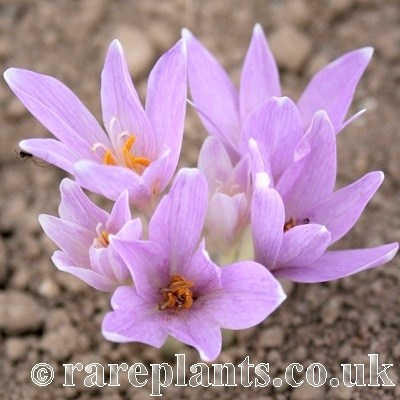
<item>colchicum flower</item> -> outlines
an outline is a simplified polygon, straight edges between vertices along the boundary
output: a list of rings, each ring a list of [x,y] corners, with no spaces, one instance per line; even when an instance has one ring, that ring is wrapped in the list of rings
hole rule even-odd
[[[187,40],[188,50],[188,74],[190,91],[195,106],[206,129],[210,135],[218,137],[227,149],[234,163],[241,157],[239,146],[242,126],[251,110],[258,104],[273,96],[280,97],[281,92],[278,69],[269,47],[261,26],[257,24],[254,28],[252,39],[246,56],[241,74],[239,92],[235,87],[231,80],[218,62],[208,51],[188,30],[184,29],[182,35]],[[337,134],[344,126],[363,112],[359,112],[349,120],[345,122],[345,118],[353,97],[357,84],[369,62],[373,52],[372,48],[368,47],[347,53],[326,66],[313,77],[301,96],[297,104],[304,129],[308,128],[315,113],[320,110],[326,110]]]
[[[326,251],[328,247],[340,239],[353,227],[368,202],[383,181],[383,172],[372,172],[347,187],[334,191],[336,176],[336,141],[335,130],[325,111],[320,111],[315,114],[310,127],[296,148],[292,163],[278,175],[279,179],[272,179],[271,168],[263,166],[264,161],[268,161],[259,149],[258,145],[254,138],[250,140],[250,149],[252,157],[252,167],[255,184],[251,210],[251,225],[256,260],[264,265],[276,276],[281,276],[297,282],[318,282],[331,280],[347,276],[366,269],[381,265],[391,260],[398,250],[398,242],[373,248],[365,249]],[[282,112],[279,125],[283,132],[289,131],[294,120]],[[275,131],[266,129],[265,136],[256,136],[260,141],[260,148],[265,148],[265,143],[270,141]],[[284,102],[277,102],[278,106],[285,107]],[[253,121],[263,121],[263,118],[253,118]],[[258,113],[257,108],[251,113]],[[256,124],[252,126],[257,132]]]
[[[149,75],[146,104],[143,108],[129,74],[121,45],[116,39],[111,44],[106,58],[101,81],[101,96],[103,119],[106,134],[95,119],[73,93],[60,82],[51,77],[26,70],[11,68],[5,72],[4,77],[12,90],[28,109],[58,140],[50,139],[32,139],[20,141],[20,149],[61,168],[73,175],[81,186],[115,201],[123,190],[127,189],[132,204],[146,211],[152,208],[155,198],[168,184],[176,168],[181,147],[186,106],[186,46],[183,39],[179,42],[159,60]]]
[[[76,276],[91,286],[101,291],[110,292],[114,291],[117,287],[131,282],[131,276],[124,262],[118,254],[113,250],[109,240],[110,235],[124,238],[139,239],[142,231],[142,225],[139,217],[132,220],[130,211],[127,191],[123,191],[115,203],[110,214],[93,204],[83,192],[78,184],[69,179],[64,179],[60,185],[61,201],[59,208],[59,218],[48,215],[39,215],[39,221],[44,231],[58,246],[62,250],[57,250],[52,257],[53,262],[59,270],[64,271]]]
[[[204,360],[214,360],[221,351],[221,328],[242,329],[258,324],[280,305],[285,296],[280,285],[264,267],[252,261],[237,263],[220,268],[211,261],[204,247],[204,241],[199,242],[206,214],[208,197],[206,180],[197,170],[182,169],[169,193],[160,202],[150,222],[149,229],[149,241],[128,240],[110,236],[110,241],[126,263],[132,275],[135,285],[119,287],[113,295],[111,303],[114,310],[105,316],[102,329],[104,336],[111,341],[122,342],[138,341],[160,348],[169,335],[197,349]]]

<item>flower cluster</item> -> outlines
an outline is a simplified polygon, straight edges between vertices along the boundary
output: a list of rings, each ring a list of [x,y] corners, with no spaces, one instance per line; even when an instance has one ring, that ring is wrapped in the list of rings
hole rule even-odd
[[[350,230],[383,180],[382,172],[371,172],[349,186],[336,190],[336,135],[350,122],[361,115],[364,110],[345,120],[358,82],[373,54],[370,48],[351,51],[328,65],[314,76],[297,103],[281,95],[278,70],[261,27],[256,25],[242,70],[239,92],[217,61],[188,30],[183,30],[182,39],[159,59],[149,75],[145,107],[141,102],[132,82],[121,46],[117,40],[110,45],[101,78],[101,100],[104,129],[70,90],[54,78],[26,70],[11,68],[3,74],[9,86],[28,109],[57,139],[25,139],[19,144],[22,150],[59,167],[76,178],[62,180],[59,218],[43,214],[38,218],[45,232],[59,247],[52,258],[57,268],[75,275],[97,290],[112,293],[111,310],[104,318],[102,332],[107,339],[118,342],[137,341],[161,348],[169,335],[197,349],[204,360],[214,360],[221,351],[221,328],[244,329],[260,323],[280,305],[286,297],[276,277],[283,277],[296,282],[321,282],[339,278],[386,263],[394,257],[399,244],[393,243],[370,249],[336,250],[327,249]],[[174,175],[180,155],[185,117],[188,85],[192,102],[209,134],[200,151],[197,168],[183,168]],[[109,214],[87,198],[82,188],[101,195],[115,202]]]

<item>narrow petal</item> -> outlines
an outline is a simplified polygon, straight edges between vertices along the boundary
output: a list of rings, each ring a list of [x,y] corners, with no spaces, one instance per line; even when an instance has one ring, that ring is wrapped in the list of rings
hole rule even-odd
[[[283,268],[276,272],[281,276],[296,282],[314,283],[315,282],[323,282],[341,278],[354,274],[361,271],[382,265],[393,259],[398,249],[398,243],[393,243],[387,245],[366,249],[327,251],[317,260],[309,265]]]
[[[96,232],[96,226],[100,223],[104,225],[109,217],[109,214],[91,202],[89,198],[84,193],[79,185],[70,179],[66,178],[60,183],[61,201],[58,210],[59,215],[61,219],[72,222],[85,228],[94,233]]]
[[[188,259],[185,265],[175,271],[175,273],[183,276],[186,280],[194,283],[193,291],[197,297],[205,293],[221,289],[221,283],[220,279],[221,273],[221,268],[214,263],[213,263],[205,249],[204,239],[200,244],[198,249],[194,255]]]
[[[115,281],[111,279],[106,276],[94,271],[90,269],[88,265],[77,266],[71,258],[61,251],[57,251],[52,255],[52,260],[56,267],[61,271],[66,272],[70,274],[75,276],[81,280],[97,290],[105,292],[113,292],[117,285]]]
[[[129,195],[127,190],[124,190],[115,202],[113,207],[109,218],[106,224],[106,229],[108,233],[112,233],[114,234],[118,233],[121,229],[127,222],[131,220],[131,212],[129,206]]]
[[[141,104],[131,79],[128,69],[123,50],[118,40],[114,40],[111,44],[109,48],[101,78],[101,95],[102,109],[104,124],[110,135],[117,135],[125,131],[136,136],[135,149],[138,155],[154,158],[156,152],[154,134],[149,120]]]
[[[128,342],[137,342],[144,343],[159,348],[163,345],[168,335],[164,329],[161,322],[160,313],[156,305],[144,301],[137,294],[134,288],[119,287],[115,293],[111,301],[115,303],[114,297],[118,297],[118,304],[125,303],[125,305],[105,315],[102,325],[102,334],[108,340],[121,343]]]
[[[217,358],[221,351],[222,341],[221,331],[214,317],[206,313],[203,309],[192,307],[191,309],[185,310],[177,315],[171,316],[166,327],[171,335],[180,341],[194,347],[199,352],[202,359],[206,361],[211,361]]]
[[[188,50],[188,70],[189,86],[192,98],[194,103],[207,118],[200,117],[209,134],[219,137],[219,131],[232,137],[234,142],[238,143],[240,128],[240,121],[238,93],[232,82],[224,70],[218,62],[211,54],[188,30],[184,29],[181,33],[187,42]],[[209,124],[208,119],[214,123]],[[214,124],[218,129],[214,129]]]
[[[262,154],[265,153],[264,159],[269,159],[274,180],[277,181],[281,175],[293,160],[294,152],[302,137],[303,131],[301,119],[295,104],[288,97],[279,98],[273,97],[257,105],[248,115],[243,124],[241,134],[241,148],[242,154],[247,153],[249,138],[255,139]]]
[[[74,150],[58,140],[52,139],[29,139],[27,140],[22,140],[19,144],[19,146],[23,151],[43,160],[44,162],[52,164],[60,168],[73,175],[73,163],[77,162],[81,157]]]
[[[321,257],[329,245],[331,236],[330,232],[323,225],[311,224],[293,227],[283,235],[283,240],[278,259],[276,268],[274,272],[280,268],[293,265],[305,265],[314,261]]]
[[[123,239],[134,240],[138,240],[141,238],[142,232],[142,224],[140,218],[136,218],[127,222],[121,229],[116,236]]]
[[[356,87],[370,60],[374,50],[368,46],[345,54],[326,66],[314,76],[303,93],[298,103],[298,106],[303,119],[304,127],[309,125],[315,113],[319,110],[325,110],[328,114],[336,133],[341,129],[346,115],[353,98]]]
[[[360,216],[366,205],[383,181],[384,176],[382,172],[371,172],[356,182],[335,192],[324,202],[315,207],[308,218],[312,221],[325,225],[332,235],[331,240],[332,244],[344,236],[354,225]]]
[[[39,217],[39,222],[48,237],[56,243],[59,248],[72,258],[77,265],[89,265],[89,257],[88,250],[94,241],[93,233],[85,228],[77,224],[64,220],[48,215],[41,214]]]
[[[96,120],[72,92],[60,82],[51,77],[26,70],[11,68],[4,73],[4,77],[11,89],[23,103],[32,114],[58,139],[72,149],[83,158],[94,158],[91,149],[93,144],[99,142],[109,145],[109,141],[105,133]]]
[[[263,173],[257,174],[251,208],[251,227],[256,261],[261,263],[270,270],[274,268],[282,244],[283,236],[283,229],[285,222],[285,214],[284,205],[281,198],[276,190],[270,189],[268,179]]]
[[[233,168],[229,155],[221,141],[216,137],[211,136],[206,138],[200,150],[198,161],[198,168],[204,175],[206,177],[210,193],[214,193],[216,191],[218,182],[225,182],[229,174]]]
[[[310,143],[311,150],[308,154],[306,159],[301,159],[304,165],[299,175],[290,190],[285,194],[281,193],[285,204],[287,218],[308,218],[307,213],[311,212],[316,205],[332,194],[334,188],[336,177],[336,140],[332,125],[329,120],[327,115],[324,111],[320,111],[315,116],[307,136]]]
[[[138,241],[122,239],[117,236],[110,236],[110,245],[116,253],[120,256],[127,266],[132,276],[135,283],[135,287],[138,293],[141,297],[158,304],[161,298],[160,289],[168,286],[170,282],[170,270],[168,262],[162,253],[160,246],[156,243],[145,241]]]
[[[115,201],[125,189],[128,190],[130,203],[138,208],[146,206],[148,201],[151,197],[149,189],[141,176],[132,171],[127,168],[116,166],[112,166],[104,165],[88,161],[79,161],[74,167],[76,181],[83,187],[91,191],[102,195],[107,198]]]
[[[254,262],[249,261],[232,264],[222,268],[221,277],[222,289],[200,299],[204,308],[215,317],[218,323],[222,328],[235,329],[245,329],[255,325],[261,322],[266,318],[283,302],[286,297],[280,284],[265,267]]]
[[[154,131],[157,149],[158,154],[165,145],[171,150],[169,161],[176,167],[180,153],[182,141],[184,124],[186,109],[187,85],[187,54],[186,45],[184,40],[180,40],[177,44],[159,59],[150,74],[148,81],[146,103],[145,109]]]
[[[194,252],[198,244],[203,227],[207,208],[208,195],[207,182],[203,175],[196,169],[186,169],[181,169],[169,193],[163,197],[154,213],[149,226],[149,239],[163,247],[168,259],[170,260],[172,271],[175,267],[183,265]]]
[[[242,122],[246,118],[247,114],[259,103],[273,96],[281,97],[281,91],[279,77],[279,72],[274,58],[268,44],[261,25],[255,24],[251,41],[244,63],[241,75],[240,86],[240,108]]]
[[[271,167],[269,160],[269,158],[262,154],[256,140],[251,138],[248,142],[248,148],[250,156],[250,161],[251,177],[253,182],[255,182],[257,174],[261,172],[265,172],[270,178],[272,176]]]

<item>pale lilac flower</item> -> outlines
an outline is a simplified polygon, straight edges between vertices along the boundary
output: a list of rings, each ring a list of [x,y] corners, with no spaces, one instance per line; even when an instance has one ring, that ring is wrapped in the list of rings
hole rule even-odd
[[[198,166],[199,170],[203,173],[207,180],[209,191],[209,201],[205,225],[209,246],[219,253],[226,253],[234,248],[244,229],[248,225],[250,213],[250,204],[252,193],[250,178],[249,157],[244,157],[234,168],[229,156],[222,143],[218,138],[209,136],[204,142],[199,155]]]
[[[261,26],[257,24],[254,28],[252,39],[243,66],[240,82],[240,90],[238,91],[229,77],[218,62],[211,54],[188,30],[184,29],[182,33],[188,44],[188,74],[190,91],[195,106],[206,129],[210,134],[219,138],[224,144],[235,163],[240,157],[239,145],[242,126],[249,112],[258,104],[273,96],[280,97],[281,91],[278,71],[275,60],[271,52]],[[297,104],[304,129],[308,128],[315,112],[322,109],[327,111],[336,132],[340,131],[348,122],[362,113],[360,112],[345,123],[345,118],[353,97],[357,84],[369,62],[373,52],[372,48],[368,47],[347,53],[326,66],[313,77],[301,96]]]
[[[264,160],[268,161],[259,149],[254,139],[250,139],[250,150],[252,157],[252,167],[255,184],[251,210],[252,234],[256,260],[264,265],[276,276],[281,276],[297,282],[316,282],[332,280],[350,275],[365,269],[372,268],[390,261],[398,251],[398,242],[373,248],[365,249],[327,251],[328,247],[344,236],[354,225],[368,202],[383,181],[383,172],[372,172],[347,187],[334,191],[336,176],[336,138],[334,128],[325,111],[318,111],[314,117],[310,127],[296,148],[292,162],[281,174],[278,180],[273,181],[270,177],[271,172],[263,166]],[[285,123],[291,124],[290,118],[283,118],[281,127],[285,132]],[[266,137],[271,132],[266,131]]]
[[[285,297],[280,285],[264,267],[251,261],[232,264],[221,269],[211,261],[204,247],[204,240],[199,244],[206,213],[208,197],[206,179],[196,170],[183,169],[179,174],[169,194],[162,199],[149,224],[149,242],[127,240],[111,237],[111,241],[131,271],[135,285],[118,288],[110,301],[114,310],[106,315],[102,327],[103,334],[107,339],[118,342],[141,342],[160,348],[169,335],[197,349],[204,360],[214,360],[221,351],[221,328],[236,329],[243,329],[259,323],[278,307]]]
[[[58,246],[62,250],[57,250],[52,257],[53,262],[59,270],[64,271],[76,276],[91,286],[101,291],[112,292],[117,287],[131,282],[131,276],[124,262],[112,248],[109,239],[110,235],[126,238],[139,239],[142,231],[142,225],[139,218],[132,220],[130,211],[127,191],[123,191],[115,203],[110,214],[93,204],[83,192],[78,184],[69,179],[64,179],[60,185],[61,201],[58,211],[60,218],[48,215],[39,215],[39,221],[44,231]]]
[[[159,60],[150,74],[148,82],[145,108],[143,108],[129,74],[121,45],[116,39],[110,46],[105,62],[101,82],[101,102],[105,131],[73,93],[60,82],[51,77],[20,69],[11,68],[5,72],[4,77],[10,87],[28,109],[58,140],[50,139],[32,139],[20,141],[21,149],[61,168],[73,175],[81,186],[115,201],[124,189],[128,190],[131,203],[140,208],[148,208],[149,204],[168,184],[176,168],[181,147],[186,106],[186,47],[183,39],[179,42]]]

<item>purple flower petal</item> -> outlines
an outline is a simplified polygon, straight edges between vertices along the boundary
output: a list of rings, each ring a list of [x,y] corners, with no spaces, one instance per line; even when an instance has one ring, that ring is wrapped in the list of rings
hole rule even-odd
[[[268,176],[264,173],[257,174],[251,208],[251,226],[255,256],[255,260],[263,264],[269,269],[273,269],[277,260],[283,238],[283,229],[285,222],[285,214],[284,205],[281,198],[276,190],[270,188]]]
[[[232,82],[222,67],[211,54],[187,29],[182,30],[182,36],[186,39],[188,48],[188,74],[190,91],[193,101],[196,106],[207,118],[200,116],[206,129],[211,135],[219,137],[225,144],[224,137],[220,137],[220,130],[226,135],[233,138],[234,142],[238,143],[240,130],[239,107],[238,93]],[[212,120],[213,124],[210,124],[208,120]],[[215,130],[214,123],[217,128]]]
[[[78,224],[64,220],[48,215],[41,214],[39,217],[39,222],[48,237],[56,243],[58,247],[73,259],[76,265],[89,265],[89,259],[88,248],[92,245],[94,238],[92,232]]]
[[[93,116],[89,112],[74,94],[65,86],[62,83],[51,77],[26,70],[11,68],[4,73],[4,77],[11,89],[23,103],[30,112],[50,131],[62,142],[72,148],[83,158],[93,158],[93,154],[91,150],[93,144],[99,142],[109,145],[109,141],[107,136]]]
[[[108,233],[114,234],[119,232],[126,223],[131,220],[131,212],[129,206],[129,195],[127,190],[124,190],[115,202],[113,207],[109,218],[106,224],[106,229]]]
[[[372,268],[389,262],[395,255],[398,249],[398,243],[392,243],[387,245],[366,249],[327,251],[318,259],[313,263],[303,266],[290,267],[279,269],[277,275],[282,276],[293,281],[298,282],[312,283],[317,282],[323,282],[345,277],[357,273],[366,269]]]
[[[137,218],[127,222],[121,229],[118,233],[118,237],[123,239],[132,240],[138,240],[141,238],[142,232],[142,224],[140,218]]]
[[[311,224],[306,225],[301,225],[293,227],[283,235],[283,241],[281,246],[275,271],[279,270],[279,268],[294,265],[305,265],[314,261],[320,257],[326,250],[330,243],[331,234],[324,225]]]
[[[61,219],[72,222],[86,228],[94,234],[98,223],[100,223],[104,225],[109,217],[109,214],[91,202],[77,183],[67,178],[62,181],[60,186],[61,200],[58,210],[59,215]]]
[[[248,142],[250,138],[255,139],[262,154],[264,159],[270,160],[273,178],[276,182],[281,175],[293,160],[293,154],[303,134],[302,122],[300,116],[294,103],[288,97],[278,98],[273,97],[257,105],[249,114],[243,123],[241,135],[241,148],[242,154],[246,154],[248,150]]]
[[[116,291],[112,299],[112,303],[124,304],[124,306],[106,314],[102,324],[102,332],[104,337],[111,341],[123,343],[133,341],[143,343],[159,348],[163,345],[168,335],[160,323],[160,313],[156,305],[144,301],[137,294],[133,287],[119,287]]]
[[[181,40],[159,59],[150,74],[148,81],[146,103],[145,109],[154,131],[157,149],[157,153],[160,153],[164,147],[168,147],[172,151],[168,160],[173,166],[171,170],[175,170],[178,160],[181,148],[186,108],[187,86],[187,53],[185,41]]]
[[[241,119],[243,121],[249,112],[259,103],[273,96],[281,97],[281,92],[278,69],[274,58],[269,47],[261,25],[256,24],[254,28],[252,38],[244,63],[241,75],[240,86],[240,103]]]
[[[114,40],[111,44],[109,48],[101,78],[101,91],[102,111],[104,124],[110,136],[116,136],[125,131],[136,136],[135,147],[135,151],[140,155],[153,159],[156,153],[155,144],[155,140],[152,127],[139,99],[131,79],[125,59],[123,50],[118,40]]]
[[[193,289],[194,293],[204,293],[221,289],[221,285],[220,278],[222,269],[213,263],[205,249],[204,239],[200,244],[198,249],[193,256],[189,258],[185,265],[172,272],[181,275],[188,281],[194,283]]]
[[[335,192],[322,203],[316,206],[309,215],[309,220],[325,225],[332,235],[331,240],[332,244],[344,236],[353,226],[359,218],[367,203],[382,183],[384,176],[382,172],[371,172],[356,182]]]
[[[354,95],[355,90],[359,80],[364,72],[373,54],[373,50],[370,46],[350,52],[342,56],[329,64],[316,74],[306,88],[298,102],[298,106],[303,119],[304,126],[307,127],[310,123],[315,113],[319,110],[324,110],[328,113],[329,117],[332,122],[335,132],[341,130],[343,122]]]
[[[212,361],[221,353],[222,340],[221,331],[214,317],[208,314],[205,310],[193,307],[189,310],[183,310],[177,315],[170,318],[166,327],[171,335],[180,341],[191,346],[192,346],[198,350],[202,359],[206,361]]]
[[[116,236],[110,236],[110,245],[115,252],[122,258],[132,275],[136,290],[141,297],[156,304],[158,304],[161,299],[160,289],[167,287],[170,282],[170,272],[168,266],[168,261],[161,252],[160,246],[156,243],[145,241],[136,241],[123,239]]]
[[[283,302],[286,297],[279,283],[264,266],[253,262],[249,261],[232,264],[222,268],[221,275],[221,282],[223,287],[220,291],[209,294],[200,299],[204,304],[204,308],[215,316],[219,325],[223,328],[234,329],[245,329],[255,325],[261,322],[268,316]]]
[[[303,159],[299,162],[304,163],[301,172],[298,176],[293,185],[287,193],[280,192],[285,204],[286,215],[288,219],[292,217],[307,217],[307,213],[312,211],[313,208],[332,193],[334,188],[336,177],[336,140],[332,125],[329,120],[327,115],[324,111],[320,111],[315,116],[306,138],[310,143],[311,150],[308,154],[306,160]]]
[[[200,235],[203,228],[207,207],[208,194],[207,183],[203,175],[196,169],[189,169],[185,168],[180,170],[174,183],[169,193],[163,197],[154,213],[149,225],[149,239],[163,247],[166,255],[171,262],[172,266],[183,265],[194,252],[199,242]]]
[[[22,140],[19,144],[19,147],[24,151],[33,155],[36,157],[41,159],[48,163],[53,164],[71,174],[73,174],[73,163],[79,160],[80,156],[68,146],[58,140],[52,139],[30,139],[26,140]]]
[[[116,200],[125,189],[128,190],[131,204],[139,208],[146,206],[148,201],[151,197],[149,189],[142,177],[129,169],[124,167],[103,165],[89,161],[79,161],[74,167],[76,180],[80,185],[93,192],[98,193],[112,200]]]
[[[63,252],[58,250],[52,255],[52,260],[56,267],[61,271],[63,271],[75,276],[83,281],[92,287],[100,291],[107,292],[112,292],[116,289],[116,284],[115,280],[109,279],[107,276],[99,274],[99,273],[89,268],[89,264],[85,264],[81,266],[76,266],[76,262]]]

